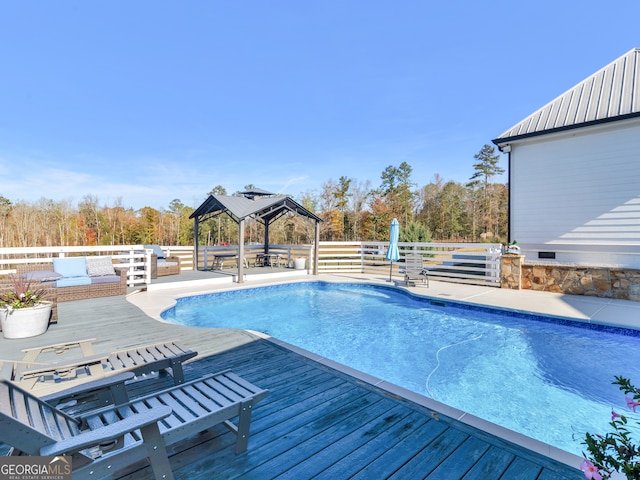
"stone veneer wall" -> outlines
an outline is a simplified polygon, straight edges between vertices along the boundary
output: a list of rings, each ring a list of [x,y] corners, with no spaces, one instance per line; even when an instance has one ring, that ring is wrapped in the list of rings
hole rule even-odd
[[[501,257],[501,288],[516,289],[518,290],[522,288],[522,268],[524,261],[524,256],[513,254],[506,254]]]
[[[542,291],[580,295],[640,301],[640,270],[599,267],[588,267],[561,265],[542,265],[534,264],[528,265],[523,262],[521,272],[521,288]]]

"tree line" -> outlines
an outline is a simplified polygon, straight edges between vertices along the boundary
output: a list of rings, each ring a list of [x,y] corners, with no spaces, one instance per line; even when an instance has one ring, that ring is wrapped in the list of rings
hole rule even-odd
[[[401,241],[480,241],[505,242],[507,235],[508,185],[493,182],[493,177],[504,172],[493,147],[485,145],[474,157],[473,173],[466,183],[446,181],[436,173],[428,185],[418,186],[412,180],[412,167],[406,162],[389,166],[380,174],[380,184],[374,187],[369,180],[361,181],[343,176],[325,181],[318,192],[305,192],[292,198],[324,220],[320,225],[320,239],[328,241],[383,241],[387,239],[390,221],[395,217],[401,224]],[[144,208],[137,210],[123,206],[121,198],[111,206],[101,205],[97,197],[88,194],[75,206],[68,201],[56,201],[43,198],[36,202],[12,201],[0,195],[0,247],[117,245],[134,244],[194,245],[194,226],[189,217],[195,210],[175,198],[166,209]],[[291,214],[282,217],[269,227],[270,243],[289,244],[313,243],[314,227],[307,219]],[[207,220],[199,226],[200,245],[232,244],[237,242],[237,224],[224,214]],[[262,243],[264,233],[262,225],[251,219],[246,226],[245,237],[248,242]],[[208,194],[228,195],[226,189],[218,184]]]

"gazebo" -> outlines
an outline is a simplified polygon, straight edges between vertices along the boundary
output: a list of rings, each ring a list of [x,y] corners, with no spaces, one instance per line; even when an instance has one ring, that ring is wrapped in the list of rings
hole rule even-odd
[[[243,192],[239,192],[241,196],[211,195],[189,216],[194,220],[195,251],[197,257],[199,249],[199,223],[222,214],[227,214],[232,220],[238,224],[238,257],[237,261],[238,273],[237,281],[241,284],[244,280],[244,264],[243,259],[245,255],[244,236],[245,221],[249,218],[253,218],[264,225],[264,246],[265,254],[269,253],[269,225],[289,211],[315,221],[313,274],[317,276],[319,231],[319,223],[321,219],[288,196],[279,195],[257,188]]]

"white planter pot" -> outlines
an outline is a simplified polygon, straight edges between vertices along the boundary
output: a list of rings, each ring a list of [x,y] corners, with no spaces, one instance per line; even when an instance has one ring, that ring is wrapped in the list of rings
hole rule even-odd
[[[299,270],[303,270],[305,269],[306,259],[304,258],[296,258],[293,260],[294,268],[294,269]]]
[[[4,337],[9,339],[30,337],[42,334],[46,331],[49,323],[52,307],[52,302],[42,302],[33,307],[9,310],[5,308],[0,308],[0,320],[2,327],[2,332]]]

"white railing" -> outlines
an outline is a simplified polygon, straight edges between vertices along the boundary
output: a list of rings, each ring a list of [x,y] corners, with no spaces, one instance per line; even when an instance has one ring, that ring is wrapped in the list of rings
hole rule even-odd
[[[102,255],[112,257],[115,268],[127,268],[127,286],[132,287],[151,283],[151,250],[145,249],[143,245],[117,245],[115,246],[72,246],[0,248],[0,276],[15,273],[17,264],[49,262],[54,258],[70,256]],[[175,247],[162,247],[168,256],[179,256],[181,260],[181,269],[188,270],[193,269],[193,247]]]
[[[345,273],[354,272],[372,274],[404,276],[404,266],[403,257],[410,252],[423,254],[425,267],[430,271],[430,278],[466,283],[496,286],[500,286],[500,259],[502,248],[501,244],[467,243],[415,243],[399,242],[399,249],[401,257],[399,261],[392,264],[385,258],[388,242],[320,242],[318,269],[319,273]]]
[[[470,243],[399,243],[400,260],[392,264],[385,258],[388,242],[320,242],[318,253],[318,273],[360,273],[402,276],[404,264],[402,257],[411,252],[421,253],[432,278],[463,283],[500,286],[500,259],[502,246],[498,244]],[[114,260],[114,266],[128,268],[128,286],[144,285],[151,282],[151,250],[145,250],[143,244],[114,246],[0,248],[0,276],[15,273],[17,264],[50,261],[55,257],[87,255],[110,255]],[[216,253],[238,253],[238,246],[211,246],[201,247],[195,260],[193,246],[164,246],[163,249],[168,256],[179,256],[181,260],[181,270],[210,269]],[[305,258],[308,271],[313,271],[314,251],[312,245],[274,245],[269,245],[269,253],[280,254],[285,266],[293,267],[293,259]],[[245,248],[245,257],[250,266],[256,254],[265,252],[263,244],[247,244]]]

